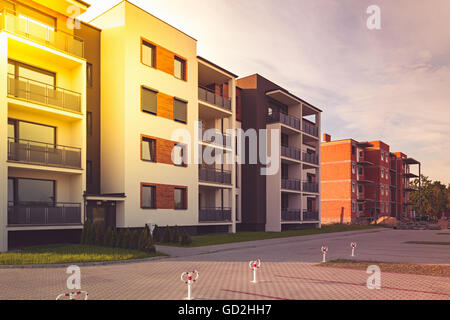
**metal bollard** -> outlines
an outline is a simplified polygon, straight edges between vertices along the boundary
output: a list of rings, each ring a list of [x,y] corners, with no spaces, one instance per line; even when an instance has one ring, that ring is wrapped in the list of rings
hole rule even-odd
[[[190,272],[185,272],[181,274],[181,281],[185,282],[188,286],[188,296],[184,299],[187,300],[192,300],[194,299],[191,294],[191,286],[197,281],[199,276],[199,272],[195,270],[194,270]]]
[[[323,254],[323,258],[322,262],[325,263],[326,261],[326,256],[328,249],[328,247],[327,246],[323,246],[322,245],[321,250]]]
[[[249,267],[253,273],[253,280],[251,282],[253,283],[257,283],[256,273],[259,268],[261,267],[261,263],[260,259],[257,259],[257,260],[249,262]]]
[[[354,252],[355,254],[355,249],[357,245],[355,244],[357,243],[353,242],[351,244],[352,252],[351,256],[353,257],[355,256]]]

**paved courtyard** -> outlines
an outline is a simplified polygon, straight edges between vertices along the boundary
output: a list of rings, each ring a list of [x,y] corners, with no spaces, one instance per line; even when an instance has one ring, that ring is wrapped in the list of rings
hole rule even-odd
[[[326,244],[329,248],[328,259],[350,258],[350,242],[355,241],[358,245],[355,259],[417,263],[450,264],[450,246],[436,245],[413,245],[403,243],[411,240],[434,241],[450,241],[450,235],[437,235],[440,231],[406,231],[381,229],[376,230],[340,233],[291,238],[267,240],[255,242],[186,249],[159,247],[159,250],[171,253],[172,257],[145,262],[103,266],[81,266],[81,281],[82,289],[88,291],[90,299],[183,299],[187,294],[186,286],[180,280],[180,274],[185,271],[196,269],[200,272],[200,278],[193,288],[193,296],[198,299],[315,299],[441,299],[450,300],[450,278],[388,273],[381,273],[381,290],[370,290],[365,286],[369,275],[363,270],[355,270],[319,267],[314,265],[321,261],[320,247]],[[27,268],[25,269],[0,269],[0,299],[54,299],[59,294],[67,291],[66,286],[67,275],[64,268]],[[262,259],[262,267],[258,274],[258,284],[251,284],[252,274],[248,267],[248,261],[257,258]]]

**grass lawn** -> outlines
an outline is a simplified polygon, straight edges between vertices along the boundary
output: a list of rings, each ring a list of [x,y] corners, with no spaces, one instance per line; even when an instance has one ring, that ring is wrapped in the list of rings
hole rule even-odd
[[[269,239],[292,237],[337,232],[352,231],[372,229],[380,228],[380,226],[347,225],[338,224],[334,225],[323,226],[320,230],[315,228],[298,230],[292,230],[281,232],[239,232],[234,234],[230,233],[222,234],[212,234],[196,236],[192,236],[192,244],[186,247],[197,247],[222,244],[250,241]],[[158,245],[179,246],[181,245],[164,243],[159,242]]]
[[[81,245],[53,245],[51,246],[31,247],[12,252],[0,253],[0,265],[17,265],[40,264],[80,263],[85,262],[98,262],[122,260],[137,259],[141,259],[156,256],[165,255],[158,252],[155,254],[150,254],[142,251],[117,248],[113,248],[97,246]]]
[[[443,242],[427,241],[408,241],[404,243],[411,244],[415,244],[432,245],[450,245],[450,242]]]
[[[446,277],[450,277],[450,265],[430,265],[410,264],[394,263],[390,263],[371,261],[342,260],[334,260],[332,261],[318,264],[317,266],[326,267],[330,267],[351,269],[366,270],[368,266],[372,265],[376,265],[380,267],[381,272],[401,273],[406,274],[426,275],[435,276]]]

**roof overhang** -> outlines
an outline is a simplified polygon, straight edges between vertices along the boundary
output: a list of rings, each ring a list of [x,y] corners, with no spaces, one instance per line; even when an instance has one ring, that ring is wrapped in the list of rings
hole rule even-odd
[[[403,176],[409,178],[418,178],[418,176],[412,173],[404,173]]]
[[[75,14],[75,18],[80,14],[84,13],[91,5],[81,0],[62,0],[58,1],[52,0],[33,0],[34,2],[58,12],[59,13],[67,16]],[[70,9],[73,5],[81,11],[76,12]]]
[[[292,95],[282,90],[278,89],[266,92],[266,96],[270,97],[270,98],[288,106],[293,105],[300,104],[303,102],[299,99],[298,99]]]
[[[362,148],[373,147],[374,145],[369,142],[357,142],[357,146],[360,148]]]
[[[421,163],[413,158],[407,158],[402,160],[404,161],[404,162],[408,164],[419,164]]]

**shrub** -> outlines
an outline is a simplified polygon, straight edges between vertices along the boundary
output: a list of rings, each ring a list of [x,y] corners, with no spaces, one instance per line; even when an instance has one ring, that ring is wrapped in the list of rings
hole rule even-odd
[[[146,225],[146,229],[145,227],[140,234],[138,242],[137,249],[142,250],[144,249],[147,244],[149,236],[149,234],[147,226]]]
[[[103,246],[104,244],[105,230],[105,226],[104,222],[97,222],[95,228],[95,244],[99,246]]]
[[[116,230],[116,232],[115,247],[120,248],[122,247],[124,233],[123,232],[121,229],[120,229]]]
[[[121,247],[124,248],[130,248],[131,242],[131,233],[130,229],[127,228],[124,234],[123,242],[122,243]]]
[[[159,227],[156,224],[153,230],[152,237],[153,235],[153,241],[156,242],[160,242],[161,240],[161,236]]]
[[[89,226],[87,240],[87,244],[90,245],[95,245],[96,239],[96,227],[95,223],[90,223]]]
[[[171,234],[169,226],[167,225],[164,231],[161,242],[165,243],[169,243],[171,240]]]
[[[84,245],[88,243],[88,237],[89,233],[90,223],[89,221],[85,221],[81,235],[80,244],[82,244]]]
[[[179,229],[177,225],[175,225],[174,229],[173,227],[173,232],[171,234],[171,242],[174,243],[179,243],[180,241],[180,236]]]
[[[139,233],[137,230],[135,230],[131,232],[130,240],[128,249],[138,249]]]
[[[117,241],[118,235],[117,230],[115,227],[112,231],[110,243],[110,245],[108,246],[113,247],[117,247]]]
[[[184,246],[190,245],[192,242],[192,240],[189,234],[186,230],[187,229],[183,229],[183,231],[181,237],[180,244]]]

